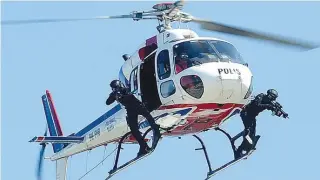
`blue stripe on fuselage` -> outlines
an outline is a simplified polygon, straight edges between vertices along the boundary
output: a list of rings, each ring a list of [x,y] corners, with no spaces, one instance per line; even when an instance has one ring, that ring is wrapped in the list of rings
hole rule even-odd
[[[50,136],[57,136],[57,132],[53,121],[52,116],[49,105],[47,96],[45,95],[42,96],[43,107],[44,109],[47,122],[49,131],[50,132]]]
[[[108,111],[97,119],[81,130],[74,135],[77,136],[82,136],[84,135],[97,126],[110,117],[116,113],[120,110],[121,110],[121,107],[119,103],[118,105],[117,105],[110,110]]]
[[[82,136],[84,135],[100,124],[107,119],[119,111],[121,108],[120,104],[117,105],[107,112],[94,121],[84,128],[75,134],[73,135],[76,136]],[[173,115],[175,114],[179,114],[182,116],[186,115],[186,114],[192,110],[192,108],[187,108],[185,109],[179,110],[175,112],[167,113],[162,114],[154,118],[155,120],[159,120],[158,119],[166,116],[172,113]],[[141,129],[149,126],[149,125],[148,121],[144,120],[143,122],[139,124],[139,129]]]
[[[83,137],[67,137],[59,136],[61,137],[57,136],[55,137],[45,137],[44,140],[51,140],[53,141],[58,140],[56,141],[61,140],[83,140]]]

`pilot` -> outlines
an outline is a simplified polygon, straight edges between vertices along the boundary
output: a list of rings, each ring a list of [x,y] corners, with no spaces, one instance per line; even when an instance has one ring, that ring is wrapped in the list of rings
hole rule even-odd
[[[149,152],[150,148],[144,140],[139,130],[138,123],[138,115],[141,115],[145,117],[149,123],[153,131],[153,147],[155,147],[161,136],[161,134],[159,128],[160,126],[156,124],[154,118],[152,117],[147,109],[142,102],[141,102],[118,80],[113,80],[110,84],[112,91],[107,100],[106,99],[106,104],[108,105],[112,104],[115,100],[122,104],[126,109],[127,113],[127,122],[130,128],[132,134],[138,142],[140,146],[140,149],[137,155],[137,156],[141,156]]]
[[[175,61],[175,67],[176,73],[178,73],[184,70],[185,69],[186,69],[190,66],[189,64],[188,55],[185,53],[181,53],[181,54],[176,56]]]
[[[240,158],[243,154],[243,150],[247,152],[251,150],[254,144],[256,131],[256,118],[258,114],[267,109],[275,112],[276,108],[271,101],[275,101],[278,96],[278,95],[277,91],[273,89],[269,89],[266,94],[262,93],[258,95],[248,104],[244,107],[240,114],[243,123],[245,128],[244,132],[245,132],[242,144],[239,146],[236,152],[236,158]],[[289,115],[285,114],[282,116],[285,118]]]

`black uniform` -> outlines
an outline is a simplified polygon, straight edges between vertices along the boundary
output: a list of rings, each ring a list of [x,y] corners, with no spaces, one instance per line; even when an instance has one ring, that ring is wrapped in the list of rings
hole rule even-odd
[[[256,132],[256,117],[263,111],[267,109],[272,111],[276,109],[275,108],[273,104],[271,103],[273,99],[269,97],[269,96],[262,93],[258,95],[247,105],[245,107],[241,112],[240,115],[242,119],[245,129],[245,136],[249,135],[250,139],[254,141],[255,136]],[[243,150],[248,151],[250,150],[253,144],[252,144],[245,138],[244,138],[242,143],[239,147],[236,154],[240,155]]]
[[[142,102],[141,102],[131,93],[130,93],[128,89],[124,87],[119,87],[121,88],[114,89],[112,93],[110,94],[108,100],[107,98],[106,104],[109,105],[113,103],[116,100],[120,103],[126,108],[127,112],[127,122],[130,128],[132,134],[136,139],[138,142],[140,146],[140,150],[139,151],[138,156],[146,153],[149,149],[148,145],[147,144],[144,140],[139,130],[138,123],[138,115],[141,115],[145,117],[153,130],[155,138],[154,141],[158,141],[160,137],[159,125],[156,124],[154,118],[152,117],[147,109]]]

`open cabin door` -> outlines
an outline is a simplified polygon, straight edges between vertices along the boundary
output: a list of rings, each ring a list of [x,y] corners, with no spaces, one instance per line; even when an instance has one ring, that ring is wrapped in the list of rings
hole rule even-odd
[[[154,55],[152,55],[145,59],[144,62],[139,65],[133,69],[130,75],[129,84],[130,82],[130,90],[135,96],[139,100],[144,103],[144,104],[150,112],[157,109],[161,106],[161,101],[158,94],[155,71],[155,52]]]
[[[156,76],[155,67],[155,61],[156,51],[154,51],[144,59],[142,64],[140,64],[139,81],[141,95],[142,101],[147,108],[150,112],[157,109],[161,106],[161,101],[158,92]]]

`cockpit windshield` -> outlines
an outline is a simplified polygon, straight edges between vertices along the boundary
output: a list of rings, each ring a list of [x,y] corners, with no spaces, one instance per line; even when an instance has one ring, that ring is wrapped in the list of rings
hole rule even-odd
[[[232,44],[226,42],[214,40],[195,40],[191,41],[187,41],[174,45],[173,49],[175,64],[176,74],[187,68],[205,63],[214,62],[230,62],[242,64],[245,64],[240,54]]]

